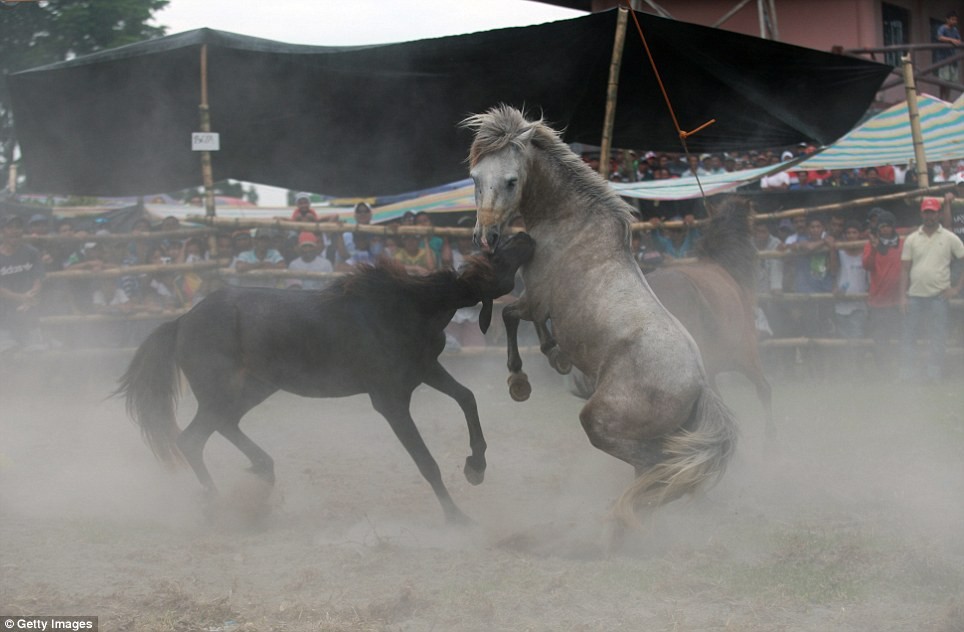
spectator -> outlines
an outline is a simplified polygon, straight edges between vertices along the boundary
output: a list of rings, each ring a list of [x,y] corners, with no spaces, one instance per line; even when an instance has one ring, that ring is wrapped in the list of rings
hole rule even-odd
[[[333,272],[333,267],[331,262],[320,254],[319,240],[317,236],[304,230],[298,237],[298,245],[299,257],[288,264],[288,270],[300,272]],[[291,278],[286,281],[286,288],[310,290],[320,290],[327,286],[329,282],[325,279],[309,278],[297,279]]]
[[[9,215],[0,219],[2,230],[0,237],[0,353],[16,348],[32,349],[41,347],[41,339],[36,317],[44,274],[44,268],[41,253],[34,247],[23,242],[24,223],[18,215]]]
[[[336,264],[335,271],[344,272],[350,271],[358,265],[370,265],[374,266],[381,257],[384,247],[385,242],[381,240],[378,241],[377,248],[377,256],[373,251],[375,246],[373,236],[367,233],[359,233],[354,236],[354,253],[345,261]]]
[[[926,379],[935,381],[942,379],[945,347],[948,328],[948,301],[958,295],[964,282],[963,274],[953,286],[950,282],[950,265],[953,260],[964,258],[964,243],[955,235],[941,226],[938,220],[942,205],[941,199],[927,197],[922,200],[921,207],[922,226],[906,237],[901,256],[900,306],[904,316],[900,378],[906,381],[918,380],[919,376],[914,350],[914,343],[924,321],[930,317],[930,351],[927,363]]]
[[[176,282],[176,276],[173,272],[157,271],[148,275],[144,287],[144,304],[150,309],[158,311],[177,309],[184,305],[184,301]],[[161,244],[153,247],[149,255],[148,264],[156,266],[163,266],[171,264],[173,259]]]
[[[278,250],[270,247],[272,233],[267,228],[258,228],[255,232],[252,248],[237,255],[234,262],[235,269],[240,273],[263,269],[272,270],[286,269],[286,262]],[[274,279],[243,278],[238,280],[239,285],[251,287],[273,287],[277,285]]]
[[[758,259],[756,290],[758,294],[766,294],[777,295],[782,294],[784,270],[784,263],[782,258],[772,257]],[[776,318],[779,308],[777,304],[771,303],[764,309],[757,305],[755,309],[756,317],[756,326],[758,334],[762,336],[772,336],[774,324],[780,330],[782,323],[782,318]],[[758,253],[766,251],[778,251],[781,244],[779,239],[771,234],[766,223],[762,221],[755,221],[753,227],[753,244]]]
[[[216,256],[220,261],[225,259],[230,260],[233,256],[233,236],[228,232],[222,231],[217,233],[216,240]]]
[[[807,232],[806,239],[799,238],[791,245],[791,251],[797,254],[793,261],[793,291],[801,294],[830,293],[833,288],[833,278],[830,272],[830,251],[834,246],[834,239],[825,233],[823,221],[818,217],[811,217],[807,223]],[[820,300],[810,300],[801,304],[799,310],[795,312],[797,333],[810,337],[821,337],[827,335],[832,329],[832,307],[830,303]]]
[[[875,208],[877,220],[876,227],[870,234],[863,250],[862,265],[869,275],[868,306],[868,324],[871,336],[874,341],[874,357],[879,370],[888,373],[892,359],[889,353],[889,342],[899,336],[901,321],[901,315],[899,310],[901,265],[900,260],[903,242],[896,232],[894,214],[883,209]]]
[[[698,230],[694,226],[695,219],[693,215],[686,215],[685,217],[675,216],[668,221],[675,222],[682,222],[685,226],[665,229],[660,227],[662,222],[656,216],[649,221],[655,228],[653,232],[653,239],[665,257],[677,259],[689,256],[699,236]]]
[[[794,234],[794,224],[792,220],[786,218],[779,221],[776,236],[780,241],[782,245],[790,236]]]
[[[836,240],[841,242],[844,238],[844,233],[846,221],[843,215],[839,213],[835,213],[830,216],[827,229],[828,234]]]
[[[426,245],[431,249],[433,256],[437,264],[441,259],[441,252],[444,242],[443,238],[437,235],[428,235],[425,239],[423,246]],[[415,225],[431,228],[433,226],[430,215],[423,210],[415,214],[414,221]]]
[[[945,196],[941,223],[946,229],[950,230],[961,239],[964,240],[964,172],[959,172],[953,175],[951,180],[956,186],[949,192]]]
[[[957,27],[958,17],[956,11],[950,11],[946,15],[944,24],[939,27],[936,33],[936,42],[949,45],[945,48],[939,48],[933,51],[933,60],[935,64],[939,63],[953,56],[960,51],[954,50],[962,46],[961,37]],[[937,72],[939,78],[945,81],[956,83],[959,81],[959,71],[957,62],[953,62],[940,67]],[[946,101],[950,101],[950,88],[940,85],[940,98]]]
[[[50,218],[42,214],[35,214],[30,219],[27,225],[27,233],[31,236],[36,236],[40,237],[48,235],[50,231]],[[54,246],[49,242],[42,242],[34,246],[41,254],[41,257],[45,270],[49,270],[53,269],[54,259]]]
[[[192,305],[199,301],[203,294],[202,290],[204,283],[203,277],[195,271],[186,271],[177,275],[175,280],[185,304]],[[181,264],[195,264],[209,260],[205,242],[202,238],[193,237],[186,240],[174,259],[174,263]]]
[[[236,231],[233,233],[232,238],[233,243],[231,255],[233,260],[243,252],[250,250],[253,246],[253,242],[250,231],[245,229]]]
[[[718,175],[727,173],[727,169],[725,168],[721,157],[717,154],[711,154],[705,162],[705,169],[708,175]]]
[[[436,263],[431,249],[423,245],[423,240],[420,235],[410,234],[403,234],[401,238],[401,246],[394,255],[394,260],[402,264],[410,275],[425,275],[436,269]]]
[[[160,238],[160,243],[166,252],[172,256],[176,251],[180,249],[183,240],[178,239],[174,237],[169,236]],[[159,232],[179,231],[182,227],[178,218],[174,216],[167,216],[162,221],[158,229]]]
[[[862,262],[863,246],[858,244],[837,249],[830,258],[831,267],[834,278],[833,293],[839,299],[834,302],[834,322],[838,333],[843,337],[849,339],[863,338],[867,315],[865,300],[838,300],[843,296],[866,293],[868,289],[867,274]],[[859,222],[849,220],[844,227],[843,242],[856,242],[860,240],[861,232]]]
[[[460,270],[468,257],[477,255],[482,252],[474,246],[471,235],[466,235],[455,238],[455,248],[448,242],[443,246],[440,267],[444,269]],[[469,215],[458,220],[457,225],[463,228],[471,228],[475,222],[474,218]]]
[[[101,242],[85,242],[83,246],[71,255],[65,264],[65,269],[78,271],[82,270],[96,272],[118,266],[110,261],[107,250]],[[93,308],[92,298],[99,284],[95,279],[79,279],[72,282],[69,289],[72,297],[74,310],[84,313],[90,312]],[[97,234],[105,234],[107,230],[100,230]]]
[[[762,177],[760,181],[760,188],[766,190],[785,190],[789,188],[790,184],[790,177],[786,170],[782,170]],[[769,160],[769,164],[772,166],[780,164],[780,159],[774,155]]]
[[[687,168],[679,175],[682,177],[694,177],[698,176],[702,177],[710,173],[702,166],[700,156],[694,154],[690,154],[686,156]]]
[[[865,168],[862,172],[859,177],[860,184],[863,186],[878,186],[888,184],[881,176],[877,167],[870,166]]]
[[[290,220],[297,222],[315,222],[319,221],[317,213],[311,207],[311,202],[310,195],[305,192],[300,192],[295,197],[295,203],[296,207],[293,211]]]
[[[338,263],[346,263],[354,257],[354,263],[358,263],[362,259],[369,260],[369,256],[363,255],[355,257],[359,249],[366,251],[368,255],[376,257],[380,254],[383,245],[382,240],[368,233],[359,233],[347,232],[342,235],[341,245],[336,243],[337,249],[336,268]],[[356,226],[366,226],[371,224],[373,216],[372,206],[365,202],[358,202],[354,209],[354,217]],[[366,245],[360,246],[355,243],[360,239]]]

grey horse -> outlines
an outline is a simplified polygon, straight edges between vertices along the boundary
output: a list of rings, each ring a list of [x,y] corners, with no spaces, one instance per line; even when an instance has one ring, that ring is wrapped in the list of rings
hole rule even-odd
[[[520,216],[538,245],[534,257],[522,270],[526,288],[524,303],[517,313],[537,323],[552,318],[553,332],[563,354],[592,382],[594,392],[580,413],[580,421],[592,445],[635,467],[637,477],[616,502],[613,515],[624,525],[636,525],[636,509],[646,506],[654,507],[701,488],[718,479],[734,449],[737,435],[732,414],[709,384],[697,346],[680,322],[658,301],[630,253],[630,208],[559,138],[559,134],[540,120],[529,121],[520,110],[503,105],[465,119],[462,124],[476,134],[468,157],[478,211],[474,237],[485,248],[497,251],[511,221]]]

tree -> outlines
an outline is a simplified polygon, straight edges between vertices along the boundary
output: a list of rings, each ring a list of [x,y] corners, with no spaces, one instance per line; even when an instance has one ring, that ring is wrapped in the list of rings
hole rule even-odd
[[[0,3],[0,73],[5,75],[30,68],[57,62],[98,51],[165,35],[167,27],[148,25],[154,13],[164,8],[170,0],[46,0],[41,2]],[[9,95],[5,80],[0,85],[0,190],[7,183],[9,167],[13,162],[16,141]]]

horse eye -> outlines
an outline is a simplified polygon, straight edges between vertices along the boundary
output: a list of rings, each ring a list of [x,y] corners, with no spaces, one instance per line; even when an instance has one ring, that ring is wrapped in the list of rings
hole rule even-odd
[[[518,177],[513,176],[506,179],[506,185],[508,188],[512,188],[516,186],[518,182]]]

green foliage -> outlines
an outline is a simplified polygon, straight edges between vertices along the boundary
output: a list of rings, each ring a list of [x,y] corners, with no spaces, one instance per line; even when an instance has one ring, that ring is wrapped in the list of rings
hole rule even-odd
[[[127,44],[163,36],[167,27],[149,25],[154,13],[164,8],[170,0],[48,0],[43,2],[30,2],[0,7],[0,72],[4,75]],[[6,183],[8,169],[13,159],[15,140],[9,95],[5,80],[0,85],[0,183]]]

